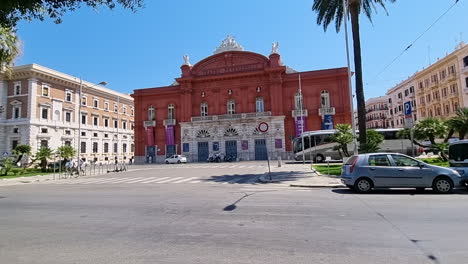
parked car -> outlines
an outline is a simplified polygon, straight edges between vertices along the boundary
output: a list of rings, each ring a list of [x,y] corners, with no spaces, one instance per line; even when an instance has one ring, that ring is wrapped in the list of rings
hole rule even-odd
[[[438,193],[450,193],[456,187],[461,187],[462,178],[458,172],[452,169],[428,164],[405,155],[392,153],[373,153],[371,154],[362,154],[353,156],[347,160],[342,169],[341,180],[345,185],[359,193],[368,193],[374,188],[384,187],[385,188],[415,188],[422,191],[426,188],[431,188]]]
[[[187,163],[187,158],[183,155],[173,155],[170,157],[165,159],[165,163],[167,164],[172,163]]]

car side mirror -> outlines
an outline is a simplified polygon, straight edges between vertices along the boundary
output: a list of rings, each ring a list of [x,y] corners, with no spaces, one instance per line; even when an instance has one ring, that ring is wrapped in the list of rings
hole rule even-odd
[[[420,170],[421,169],[423,169],[425,165],[421,163],[419,163]]]

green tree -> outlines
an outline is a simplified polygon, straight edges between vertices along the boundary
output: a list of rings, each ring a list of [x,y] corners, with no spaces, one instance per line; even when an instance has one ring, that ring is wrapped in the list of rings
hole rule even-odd
[[[17,158],[17,159],[15,163],[17,163],[22,160],[22,158],[26,155],[30,155],[31,153],[31,146],[26,144],[19,144],[21,145],[17,145],[13,151],[14,154],[19,156]]]
[[[65,145],[60,147],[59,147],[56,152],[59,156],[61,158],[65,160],[68,160],[72,158],[76,155],[76,150],[71,146]]]
[[[448,128],[447,123],[439,119],[433,118],[426,118],[417,123],[414,128],[414,135],[415,139],[420,140],[429,140],[431,144],[431,148],[432,148],[438,151],[440,156],[444,161],[448,160],[446,153],[448,145],[447,142],[448,138],[447,136],[448,132]],[[436,140],[438,138],[445,138],[444,143],[437,143]]]
[[[353,141],[353,136],[351,128],[352,127],[348,124],[338,124],[337,123],[336,128],[337,133],[336,133],[331,136],[331,140],[337,144],[334,148],[334,150],[337,150],[342,158],[343,158],[343,156],[347,157],[351,156],[350,155],[348,151],[348,144],[352,143]]]
[[[53,150],[48,147],[41,147],[36,153],[36,160],[40,160],[41,171],[46,172],[47,170],[47,163],[50,158],[51,160],[52,155],[54,154]]]
[[[449,131],[449,135],[447,136],[447,140],[455,133],[453,132],[457,132],[460,140],[464,139],[468,131],[468,108],[461,108],[457,110],[457,115],[447,121],[447,124],[450,130]]]
[[[12,28],[7,26],[2,26],[0,23],[0,73],[5,72],[8,76],[11,72],[11,67],[15,59],[20,53],[19,42],[16,32]]]
[[[13,160],[11,158],[7,157],[3,159],[1,163],[1,175],[3,176],[7,176],[9,171],[13,168]]]
[[[63,0],[59,1],[55,0],[2,0],[2,4],[0,6],[0,25],[15,27],[20,20],[31,20],[38,19],[42,21],[48,18],[53,19],[55,23],[61,23],[61,17],[68,11],[74,11],[84,5],[96,9],[101,6],[104,6],[112,9],[119,5],[127,9],[134,11],[143,6],[143,0]]]
[[[374,130],[368,130],[367,133],[367,141],[365,144],[361,144],[360,147],[360,152],[365,153],[372,153],[376,152],[380,149],[379,145],[384,141],[384,136]]]
[[[351,21],[354,55],[355,77],[355,89],[356,93],[358,118],[359,138],[360,142],[367,142],[366,135],[366,114],[364,93],[362,72],[361,51],[360,35],[359,16],[362,12],[372,22],[372,15],[376,10],[376,5],[380,5],[386,12],[385,2],[394,2],[397,0],[347,0]],[[323,25],[325,32],[333,20],[335,20],[335,27],[337,32],[340,30],[344,16],[344,8],[342,0],[313,0],[312,10],[317,12],[317,24]]]

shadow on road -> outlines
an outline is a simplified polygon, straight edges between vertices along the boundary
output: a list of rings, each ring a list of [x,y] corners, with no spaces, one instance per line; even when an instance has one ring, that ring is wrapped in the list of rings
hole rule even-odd
[[[381,188],[373,190],[371,193],[367,194],[359,194],[349,189],[345,188],[340,188],[342,189],[335,189],[331,190],[332,192],[340,194],[344,194],[365,195],[412,195],[410,196],[417,195],[445,195],[443,194],[439,194],[434,192],[430,189],[427,189],[423,191],[419,191],[414,189],[399,189]],[[462,189],[456,189],[450,194],[444,194],[447,195],[467,195],[468,193],[466,190]]]
[[[253,174],[229,174],[212,176],[209,178],[203,179],[204,182],[229,183],[230,184],[244,184],[249,183],[253,184],[258,183],[258,178],[263,174],[257,174],[251,173]]]

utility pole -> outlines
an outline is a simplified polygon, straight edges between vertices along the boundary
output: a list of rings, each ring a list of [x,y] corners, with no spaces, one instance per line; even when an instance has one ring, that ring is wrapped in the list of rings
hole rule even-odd
[[[78,137],[77,156],[77,163],[78,169],[79,170],[80,159],[81,145],[81,123],[82,121],[81,116],[82,98],[82,88],[83,84],[81,76],[80,78],[79,95],[79,101],[78,99],[79,104],[78,109]],[[78,175],[79,175],[79,171],[78,171]]]
[[[351,77],[350,56],[349,52],[348,33],[347,25],[348,21],[348,0],[343,0],[344,18],[345,35],[346,51],[347,57],[348,79],[348,83],[350,96],[351,118],[352,129],[353,137],[353,154],[356,155],[358,154],[357,140],[356,129],[356,124],[354,114],[353,97],[352,82]]]
[[[301,77],[299,72],[299,95],[300,113],[300,117],[301,133],[302,147],[302,151],[303,163],[305,166],[305,151],[304,153],[305,143],[303,134],[304,132],[304,126],[303,107],[303,98],[301,84]]]

